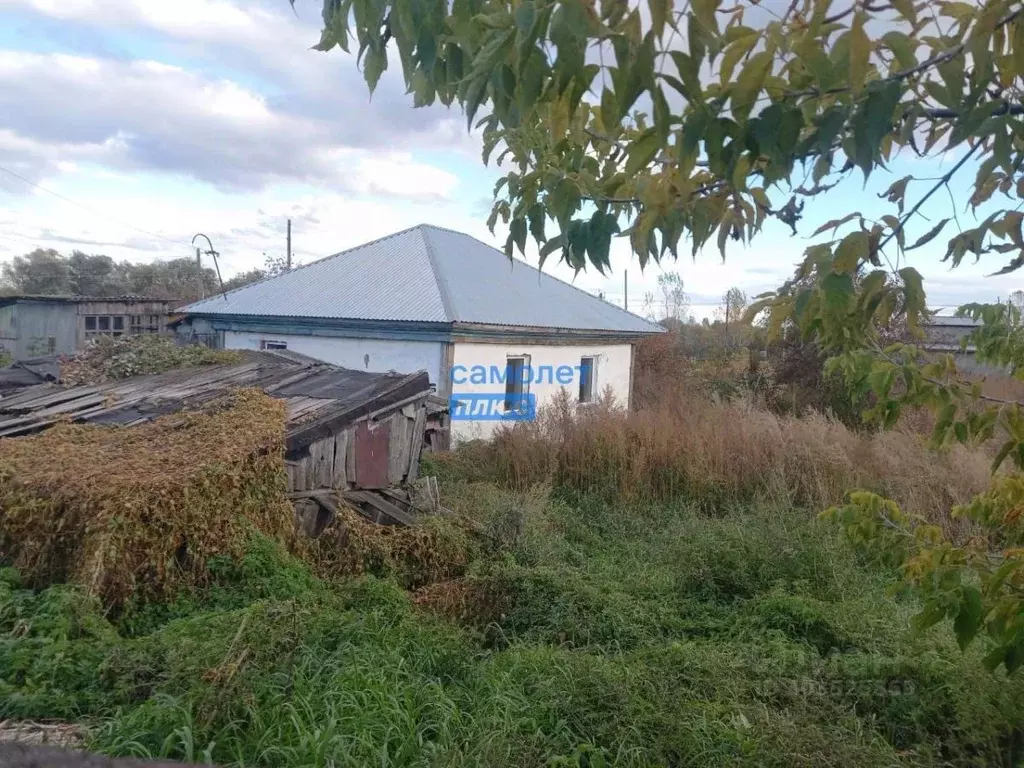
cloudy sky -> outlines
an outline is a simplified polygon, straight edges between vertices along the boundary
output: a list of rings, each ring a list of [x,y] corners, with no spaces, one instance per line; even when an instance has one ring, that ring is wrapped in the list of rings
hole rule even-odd
[[[297,0],[294,12],[284,0],[0,0],[0,261],[39,247],[86,251],[139,261],[189,256],[191,236],[200,231],[212,237],[227,275],[263,264],[263,255],[284,253],[286,219],[293,219],[295,259],[304,263],[424,221],[467,232],[500,247],[504,237],[490,235],[485,223],[497,170],[481,165],[478,138],[467,134],[462,116],[441,108],[413,109],[397,71],[387,73],[371,100],[354,59],[338,51],[326,54],[309,50],[319,34],[319,0]],[[942,170],[910,161],[894,164],[892,177],[842,185],[807,217],[797,238],[781,225],[768,225],[755,245],[721,263],[716,250],[663,267],[680,272],[697,316],[707,315],[733,284],[753,295],[773,287],[790,275],[815,225],[855,206],[868,215],[882,212],[876,193],[907,172],[928,176]],[[951,271],[938,262],[945,248],[939,242],[916,253],[912,263],[924,272],[931,303],[939,307],[994,299],[1024,286],[1019,278],[983,278],[1002,264],[988,262]],[[642,274],[623,243],[616,244],[611,277],[584,272],[575,283],[622,304],[624,270],[629,270],[630,309],[638,310],[645,291],[656,293],[657,266]],[[953,200],[940,198],[923,211],[933,219],[949,216]],[[953,188],[962,223],[966,186]],[[545,265],[561,278],[574,279],[565,266]],[[908,199],[928,187],[912,184]]]

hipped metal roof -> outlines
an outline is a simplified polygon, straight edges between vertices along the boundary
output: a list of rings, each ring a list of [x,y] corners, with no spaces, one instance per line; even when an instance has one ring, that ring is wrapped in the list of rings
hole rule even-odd
[[[200,315],[418,322],[444,324],[456,323],[617,332],[632,334],[658,333],[664,329],[518,260],[510,260],[505,254],[466,234],[424,224],[408,229],[279,275],[184,307],[181,312]]]

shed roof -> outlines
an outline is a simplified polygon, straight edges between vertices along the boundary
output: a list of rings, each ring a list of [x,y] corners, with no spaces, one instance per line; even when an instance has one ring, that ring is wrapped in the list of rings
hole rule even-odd
[[[374,412],[385,411],[414,399],[425,400],[432,394],[428,376],[424,371],[407,374],[366,372],[338,367],[288,352],[267,352],[247,352],[243,363],[180,369],[98,385],[63,389],[53,384],[32,385],[0,401],[0,438],[38,432],[65,418],[81,422],[130,425],[147,421],[162,415],[196,407],[237,388],[256,387],[287,404],[287,449],[296,450]]]
[[[0,306],[6,305],[23,301],[61,303],[112,302],[131,303],[148,302],[172,304],[179,300],[174,299],[158,298],[135,295],[99,296],[67,295],[35,294],[12,294],[10,295],[0,295]]]
[[[630,334],[662,333],[663,328],[520,261],[509,259],[504,253],[468,235],[424,223],[279,275],[184,307],[181,311],[201,315],[392,321],[450,324],[455,323],[577,330],[609,331]]]

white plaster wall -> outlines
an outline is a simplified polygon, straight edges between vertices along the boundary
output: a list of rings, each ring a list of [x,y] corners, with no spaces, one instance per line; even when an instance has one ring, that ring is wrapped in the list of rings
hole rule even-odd
[[[490,366],[497,366],[503,371],[509,356],[529,355],[535,378],[542,366],[552,366],[556,372],[559,366],[568,366],[574,369],[572,383],[565,385],[554,383],[531,381],[528,391],[536,395],[538,408],[542,408],[551,402],[560,389],[565,388],[574,402],[578,396],[579,378],[577,369],[582,357],[597,356],[595,391],[600,395],[610,386],[618,404],[628,407],[631,358],[631,344],[554,345],[466,343],[460,342],[454,345],[453,369],[459,379],[465,379],[465,383],[450,382],[450,393],[455,394],[486,393],[505,393],[505,384],[490,379]],[[452,436],[455,441],[487,437],[500,425],[500,421],[452,420]],[[483,384],[473,384],[469,380],[473,366],[484,366],[488,372],[488,382]],[[460,365],[466,367],[465,371],[458,369]]]
[[[420,370],[427,370],[432,384],[437,385],[440,373],[442,346],[440,342],[365,339],[227,331],[224,338],[225,348],[260,350],[262,341],[285,341],[289,350],[351,369],[378,372],[395,371],[401,373],[413,373]]]

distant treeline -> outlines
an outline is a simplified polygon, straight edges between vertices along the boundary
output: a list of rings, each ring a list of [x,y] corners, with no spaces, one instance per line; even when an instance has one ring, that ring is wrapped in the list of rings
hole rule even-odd
[[[200,294],[209,295],[220,290],[216,271],[211,267],[198,268],[194,259],[186,257],[137,264],[126,260],[117,261],[106,255],[92,255],[76,250],[68,257],[52,249],[37,249],[2,265],[0,272],[0,291],[5,294],[110,296],[133,295],[188,301],[195,300]],[[224,281],[224,289],[229,290],[277,274],[282,267],[276,259],[268,258],[264,269],[254,269]]]

